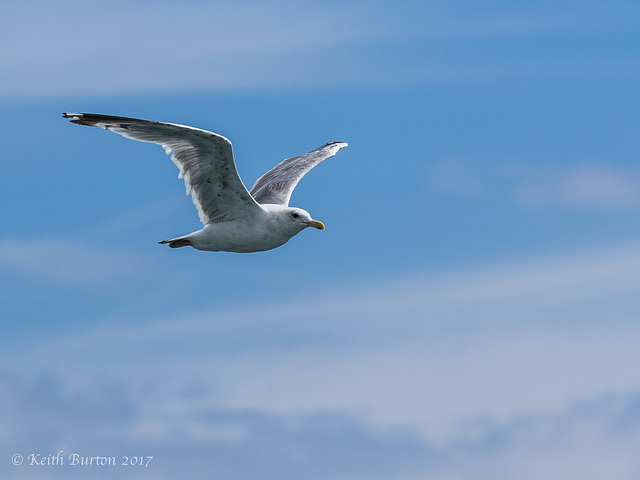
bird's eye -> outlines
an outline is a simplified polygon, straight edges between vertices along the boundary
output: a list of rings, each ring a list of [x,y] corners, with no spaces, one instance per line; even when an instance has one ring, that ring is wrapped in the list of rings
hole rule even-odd
[[[298,218],[299,216],[299,214],[294,212],[293,214],[292,212],[291,216],[294,218]]]

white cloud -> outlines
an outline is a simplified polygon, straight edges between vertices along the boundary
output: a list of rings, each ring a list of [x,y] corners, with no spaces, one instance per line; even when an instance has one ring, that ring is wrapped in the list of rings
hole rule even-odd
[[[575,479],[601,479],[605,478],[632,479],[640,473],[640,463],[634,450],[638,440],[638,392],[605,395],[574,404],[564,410],[542,415],[522,416],[488,433],[483,440],[484,446],[473,451],[474,441],[466,445],[459,451],[470,454],[473,459],[458,457],[463,465],[473,465],[473,469],[463,473],[464,477],[475,471],[477,478],[518,478],[527,479],[552,478]]]
[[[320,60],[308,60],[322,52],[370,38],[375,31],[352,6],[314,6],[285,1],[266,4],[261,2],[221,2],[153,3],[111,2],[107,5],[73,1],[55,4],[33,1],[13,4],[0,32],[0,67],[13,73],[2,80],[2,95],[8,98],[27,95],[42,96],[76,94],[146,93],[170,90],[272,88],[282,84],[290,87],[301,81],[328,81],[332,63]]]
[[[583,208],[634,208],[640,206],[640,172],[635,169],[626,170],[617,168],[598,165],[582,165],[577,167],[553,170],[547,172],[546,178],[532,181],[523,180],[516,189],[515,196],[523,203],[535,206],[565,206]]]
[[[640,245],[630,244],[603,250],[464,271],[391,279],[384,283],[319,292],[314,299],[190,313],[163,319],[110,319],[103,326],[63,337],[16,342],[1,353],[2,364],[13,372],[0,399],[5,421],[4,449],[95,449],[95,454],[145,448],[147,453],[163,458],[164,474],[188,464],[195,474],[216,467],[230,478],[248,477],[250,472],[267,469],[277,478],[353,478],[357,472],[389,478],[494,478],[497,471],[506,477],[541,478],[547,469],[563,472],[563,478],[585,478],[585,472],[600,472],[618,465],[608,478],[629,480],[638,472],[637,455],[624,444],[640,436],[636,392],[640,390],[640,375],[632,366],[639,363],[640,330],[635,326],[640,305]]]
[[[273,89],[345,85],[382,85],[428,81],[484,79],[605,70],[637,72],[636,63],[623,58],[614,63],[608,58],[533,60],[513,64],[489,60],[477,65],[465,57],[449,60],[430,55],[434,42],[520,37],[626,28],[626,18],[613,8],[604,13],[587,8],[562,11],[534,12],[517,10],[493,15],[464,15],[443,5],[407,2],[400,8],[394,3],[375,5],[358,2],[313,4],[284,0],[267,4],[260,2],[190,2],[177,4],[170,2],[112,2],[100,4],[69,0],[54,4],[34,0],[11,3],[0,22],[0,68],[11,73],[0,80],[0,97],[7,99],[76,95],[151,93],[171,91]],[[424,52],[418,59],[404,55],[406,43],[419,44]],[[380,52],[389,49],[397,53],[381,56]]]
[[[23,352],[29,352],[31,360],[25,363],[22,355],[5,354],[4,364],[32,374],[42,357],[53,370],[68,371],[73,379],[90,375],[102,358],[109,358],[109,370],[132,380],[136,375],[145,389],[157,383],[163,386],[158,395],[182,391],[189,385],[200,385],[206,393],[201,401],[224,408],[241,408],[277,414],[312,414],[319,411],[348,412],[377,428],[412,427],[430,442],[446,442],[464,419],[485,415],[504,421],[519,414],[561,409],[572,401],[610,391],[640,388],[640,376],[627,366],[640,362],[640,331],[634,326],[640,303],[640,245],[628,245],[604,250],[469,271],[391,279],[387,283],[320,293],[297,303],[252,305],[225,311],[211,310],[146,321],[125,318],[108,320],[104,325],[35,346],[15,345]],[[135,376],[128,370],[136,364]]]
[[[546,164],[533,165],[529,164],[501,163],[479,167],[467,161],[458,159],[450,159],[438,163],[427,171],[427,180],[431,188],[440,193],[480,197],[489,197],[497,195],[508,195],[518,204],[530,207],[540,207],[588,209],[624,209],[640,207],[640,170],[634,167],[619,167],[598,163],[587,162],[571,166],[553,166]]]
[[[132,273],[140,266],[140,262],[132,260],[129,256],[118,255],[114,252],[92,250],[83,245],[70,240],[54,239],[54,238],[30,240],[24,239],[10,239],[6,238],[0,240],[0,267],[28,277],[50,281],[58,281],[75,284],[93,284],[106,281]]]
[[[153,456],[147,469],[93,469],[90,476],[96,480],[117,478],[174,478],[178,474],[193,477],[206,475],[229,479],[260,478],[342,479],[367,478],[416,480],[421,478],[491,480],[498,478],[537,479],[558,476],[566,480],[602,479],[613,480],[635,480],[640,470],[636,448],[640,438],[640,396],[637,391],[600,395],[549,412],[514,416],[504,423],[488,416],[472,419],[476,426],[465,425],[447,442],[437,446],[405,430],[375,431],[349,414],[322,412],[311,414],[270,414],[259,410],[217,407],[209,402],[197,402],[202,396],[202,391],[136,390],[134,385],[103,377],[94,383],[100,387],[68,394],[60,385],[61,374],[34,380],[0,378],[0,408],[3,412],[0,445],[4,451],[12,453],[69,454],[116,456],[131,454]],[[5,455],[7,463],[0,465],[0,471],[6,479],[35,479],[45,472],[48,479],[86,478],[88,471],[65,467],[12,466]]]

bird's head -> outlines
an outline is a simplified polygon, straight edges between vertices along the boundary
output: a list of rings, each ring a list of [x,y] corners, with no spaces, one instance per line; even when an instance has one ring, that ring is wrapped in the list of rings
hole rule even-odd
[[[320,230],[324,230],[326,226],[321,222],[313,219],[309,213],[303,209],[294,207],[270,204],[260,205],[282,229],[289,232],[290,235],[294,235],[308,227],[312,227]]]
[[[308,212],[302,209],[293,207],[288,207],[288,209],[284,212],[286,216],[288,216],[290,222],[298,225],[303,229],[308,227],[312,227],[320,230],[324,230],[325,228],[324,224],[321,222],[313,219]]]

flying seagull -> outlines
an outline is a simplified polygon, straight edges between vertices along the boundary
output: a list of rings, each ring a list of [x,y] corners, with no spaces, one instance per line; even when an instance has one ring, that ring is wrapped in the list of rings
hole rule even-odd
[[[63,113],[63,117],[76,124],[100,127],[130,139],[161,145],[179,169],[180,177],[184,179],[187,193],[191,195],[204,228],[189,234],[159,242],[173,248],[189,246],[199,250],[211,251],[248,252],[266,251],[280,246],[307,227],[325,230],[323,223],[313,219],[308,212],[302,209],[288,206],[292,191],[303,176],[313,168],[348,145],[343,142],[330,142],[306,154],[286,159],[258,179],[249,192],[240,179],[234,161],[231,142],[223,136],[205,130],[182,125],[107,115],[82,113]]]

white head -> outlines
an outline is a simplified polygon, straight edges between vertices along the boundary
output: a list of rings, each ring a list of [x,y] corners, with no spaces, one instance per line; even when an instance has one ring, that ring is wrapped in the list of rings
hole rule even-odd
[[[322,222],[314,220],[307,211],[300,208],[292,207],[287,207],[279,205],[261,205],[265,210],[269,211],[278,222],[282,226],[286,225],[286,229],[297,233],[308,227],[312,227],[324,231],[325,227]]]
[[[302,209],[294,207],[288,207],[289,211],[288,214],[291,221],[298,224],[303,225],[303,228],[312,227],[320,230],[324,230],[325,228],[324,224],[319,221],[313,220],[308,212]]]

